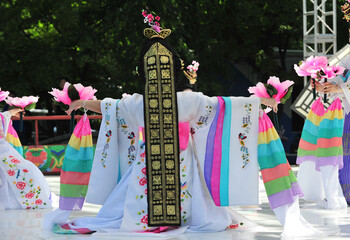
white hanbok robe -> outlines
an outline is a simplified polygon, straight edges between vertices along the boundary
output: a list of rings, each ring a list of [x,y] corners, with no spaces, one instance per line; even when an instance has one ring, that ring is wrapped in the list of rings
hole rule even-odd
[[[235,98],[229,98],[207,97],[201,93],[187,92],[177,93],[179,122],[187,122],[192,130],[187,147],[180,152],[181,185],[181,209],[182,223],[180,229],[168,231],[177,234],[184,232],[213,232],[220,231],[230,228],[249,228],[256,225],[228,208],[218,206],[251,205],[258,205],[258,164],[257,159],[259,108],[259,99],[254,97],[248,98],[239,97]],[[139,128],[144,126],[143,105],[143,95],[135,94],[119,100],[106,99],[101,102],[101,108],[103,116],[86,198],[87,202],[104,205],[96,217],[86,217],[76,219],[65,224],[69,215],[69,211],[59,209],[46,216],[46,229],[52,229],[52,222],[62,224],[53,228],[55,233],[85,233],[92,232],[125,234],[129,236],[145,231],[152,231],[156,229],[148,227],[146,163],[144,143],[139,140]],[[313,235],[318,234],[302,217],[299,210],[298,199],[296,196],[292,202],[274,209],[278,219],[283,225],[288,226],[285,230],[287,235]],[[207,163],[207,155],[222,154],[222,162],[213,161],[210,167]],[[221,136],[213,134],[212,128],[224,128]],[[217,119],[225,115],[222,125],[213,124]],[[226,105],[225,112],[220,111],[220,107],[224,100]],[[218,139],[222,146],[216,145]]]
[[[105,99],[100,103],[103,116],[90,179],[86,201],[104,205],[96,217],[80,218],[75,220],[69,224],[72,229],[81,228],[87,228],[93,231],[111,232],[136,232],[155,229],[147,227],[147,187],[145,149],[144,144],[139,139],[139,128],[144,127],[143,104],[143,95],[136,94],[119,100]],[[207,232],[222,231],[231,226],[245,228],[256,225],[225,207],[219,207],[215,205],[206,185],[204,173],[206,149],[211,123],[215,120],[218,98],[205,96],[201,93],[183,92],[178,94],[178,110],[179,122],[188,122],[193,135],[188,131],[188,146],[180,151],[181,187],[181,207],[182,225],[178,231],[197,232]],[[230,173],[227,177],[226,204],[222,201],[220,205],[258,205],[258,174],[257,151],[258,116],[259,98],[252,98],[232,98],[232,116],[231,121],[226,123],[231,127],[231,140],[228,146],[232,150],[226,151],[230,156],[226,159],[231,159],[227,169]],[[242,118],[249,116],[249,130],[246,134],[247,138],[245,142],[246,149],[249,149],[250,159],[249,164],[242,159],[241,141],[238,137],[242,126]],[[245,103],[252,105],[250,110],[244,109]],[[217,167],[214,162],[213,169]]]

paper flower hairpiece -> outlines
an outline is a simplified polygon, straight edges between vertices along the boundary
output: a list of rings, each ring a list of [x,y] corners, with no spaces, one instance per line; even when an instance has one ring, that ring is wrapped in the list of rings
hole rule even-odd
[[[159,33],[161,30],[160,23],[159,25],[160,17],[156,15],[153,11],[149,13],[148,14],[146,10],[142,10],[142,14],[144,18],[144,23],[148,23],[148,25],[152,27],[155,31]]]
[[[8,91],[1,91],[1,87],[0,89],[0,102],[4,100],[8,97],[9,93]]]
[[[181,61],[181,69],[182,69],[184,74],[189,81],[192,85],[196,83],[197,79],[197,74],[196,72],[198,71],[199,63],[193,60],[191,65],[188,65],[187,67],[188,71],[185,71],[184,68],[184,63],[182,59],[180,59]]]
[[[187,69],[191,72],[196,72],[198,70],[199,64],[198,62],[194,61],[192,61],[192,64],[188,66],[187,65]]]

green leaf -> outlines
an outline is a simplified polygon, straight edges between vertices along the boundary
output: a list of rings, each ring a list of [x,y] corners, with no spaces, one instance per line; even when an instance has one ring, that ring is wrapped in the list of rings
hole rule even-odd
[[[281,104],[285,104],[285,103],[290,97],[293,90],[293,86],[290,86],[288,89],[288,90],[284,97],[280,100]]]
[[[36,105],[36,103],[34,102],[25,107],[26,111],[27,110],[35,109]]]

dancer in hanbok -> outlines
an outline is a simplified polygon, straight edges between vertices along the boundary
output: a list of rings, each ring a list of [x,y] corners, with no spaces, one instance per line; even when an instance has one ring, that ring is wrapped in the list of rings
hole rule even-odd
[[[329,94],[330,97],[335,98],[340,98],[344,109],[344,128],[342,136],[343,148],[343,167],[339,171],[339,179],[341,190],[339,186],[338,179],[338,171],[333,171],[332,175],[334,175],[334,181],[337,187],[338,188],[332,188],[331,191],[330,196],[338,196],[339,201],[341,201],[341,206],[344,207],[346,206],[343,199],[345,198],[347,203],[350,204],[350,138],[350,56],[347,56],[343,59],[342,59],[339,65],[345,68],[345,71],[340,75],[330,81],[325,83],[322,85],[317,82],[316,89],[317,91]]]
[[[258,143],[259,121],[259,107],[261,103],[271,107],[277,112],[277,102],[274,98],[240,97],[209,97],[197,92],[187,91],[195,81],[195,74],[182,70],[181,62],[176,53],[164,39],[172,32],[167,29],[147,28],[144,33],[148,40],[142,49],[139,66],[139,73],[146,86],[144,95],[136,94],[126,96],[119,100],[107,98],[103,100],[76,101],[71,104],[67,113],[82,107],[103,115],[86,198],[87,202],[104,205],[96,217],[85,217],[66,222],[71,210],[63,206],[46,217],[46,226],[50,228],[50,221],[57,223],[52,230],[57,233],[115,233],[119,235],[160,234],[170,235],[186,232],[214,232],[237,228],[246,229],[256,226],[252,222],[236,213],[226,206],[258,204]],[[298,189],[292,188],[288,168],[286,177],[283,173],[276,174],[267,179],[274,186],[273,180],[281,178],[281,185],[274,189],[271,197],[274,202],[274,210],[280,222],[288,228],[284,231],[289,235],[312,235],[319,234],[301,217],[298,205],[298,196],[302,194]],[[262,124],[261,132],[269,130],[273,132],[272,124]],[[266,172],[274,172],[269,164],[266,164]],[[283,192],[283,199],[276,199],[273,195],[281,196]],[[272,137],[278,142],[278,134]],[[286,158],[282,156],[281,164]]]
[[[11,119],[11,116],[17,116],[19,112],[24,111],[20,109],[13,109],[6,112],[0,113],[1,122],[0,123],[0,209],[28,209],[51,208],[50,193],[50,188],[45,178],[39,169],[31,162],[24,159],[13,146],[6,141],[6,137]]]

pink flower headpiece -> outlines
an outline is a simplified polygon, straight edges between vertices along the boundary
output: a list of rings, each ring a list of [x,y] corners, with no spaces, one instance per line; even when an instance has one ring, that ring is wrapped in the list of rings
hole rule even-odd
[[[280,103],[284,104],[291,94],[294,82],[289,80],[288,80],[281,82],[280,81],[278,77],[273,76],[268,79],[267,84],[264,84],[260,82],[254,87],[252,87],[248,88],[249,93],[253,94],[258,97],[263,97],[267,98],[271,97],[275,98],[278,103]]]
[[[192,61],[192,64],[188,66],[187,65],[187,69],[191,72],[196,72],[198,70],[199,64],[198,62],[194,61]]]
[[[7,97],[7,99],[5,100],[7,104],[11,105],[9,106],[19,107],[23,109],[32,104],[34,104],[38,102],[39,97],[31,96],[24,96],[20,98],[18,97]]]
[[[328,60],[326,57],[322,56],[315,56],[317,57],[309,56],[305,61],[301,61],[298,67],[295,63],[294,68],[298,76],[311,76],[311,78],[319,80],[326,78],[331,79],[340,74],[342,74],[345,69],[343,67],[339,66],[329,66],[328,64]]]
[[[148,25],[152,27],[155,31],[159,33],[160,32],[162,28],[161,28],[159,23],[160,19],[160,17],[159,16],[155,16],[156,14],[152,11],[151,13],[147,13],[147,11],[146,10],[142,10],[142,14],[144,18],[144,23],[148,23]]]
[[[8,91],[1,91],[1,87],[0,89],[0,102],[4,100],[8,97],[9,93]]]
[[[52,91],[50,92],[49,93],[54,96],[54,100],[58,102],[61,102],[69,106],[72,101],[69,96],[68,93],[68,89],[71,84],[68,82],[66,82],[63,88],[63,90],[59,90],[55,88],[52,88]],[[94,95],[97,91],[97,90],[92,88],[91,86],[85,87],[81,84],[75,84],[73,85],[78,92],[79,94],[79,99],[84,100],[96,100],[96,98]]]

